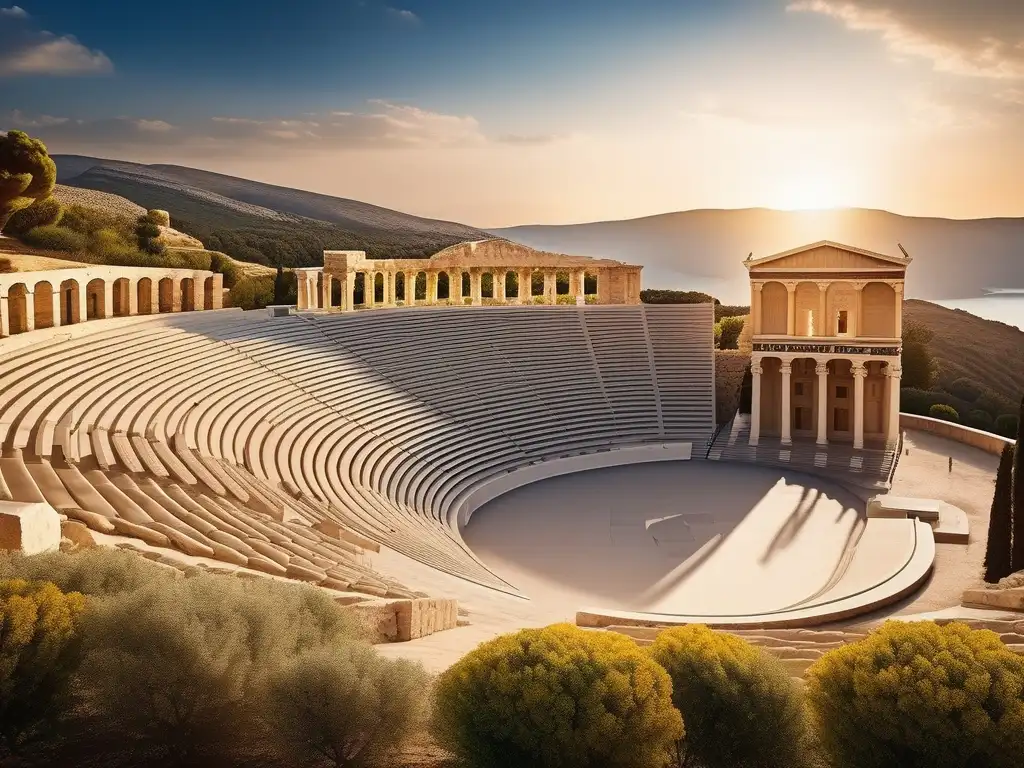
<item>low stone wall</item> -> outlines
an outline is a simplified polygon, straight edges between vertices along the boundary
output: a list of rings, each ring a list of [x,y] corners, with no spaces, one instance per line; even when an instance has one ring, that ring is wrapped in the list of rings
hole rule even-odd
[[[737,413],[740,403],[740,392],[745,369],[750,364],[750,353],[737,350],[715,350],[715,359],[716,420],[719,425],[727,422]]]
[[[1024,586],[1002,589],[978,588],[965,590],[962,596],[962,605],[969,607],[997,608],[1015,611],[1024,611]]]
[[[1005,445],[1014,443],[1015,441],[990,433],[943,420],[911,414],[900,413],[900,425],[902,429],[911,429],[923,431],[977,448],[991,454],[1000,455]]]
[[[375,643],[403,642],[428,636],[437,632],[455,628],[458,624],[458,605],[455,599],[417,598],[413,599],[369,601],[346,606],[345,610],[350,611],[366,624]]]

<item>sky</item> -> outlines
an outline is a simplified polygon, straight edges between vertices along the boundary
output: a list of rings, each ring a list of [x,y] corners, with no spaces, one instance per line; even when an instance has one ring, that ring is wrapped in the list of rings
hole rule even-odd
[[[0,130],[21,129],[44,140],[51,151],[151,163],[174,163],[375,203],[407,212],[485,227],[622,219],[687,209],[765,207],[790,209],[859,206],[913,215],[971,218],[1024,214],[1024,0],[528,0],[346,0],[180,0],[163,6],[115,0],[0,0]]]

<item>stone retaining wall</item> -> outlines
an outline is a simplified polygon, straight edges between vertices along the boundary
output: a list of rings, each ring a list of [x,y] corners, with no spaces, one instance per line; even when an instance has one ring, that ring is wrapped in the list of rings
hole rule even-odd
[[[367,625],[373,636],[373,643],[403,642],[428,636],[437,632],[455,628],[458,624],[458,603],[453,599],[416,598],[416,599],[368,601],[345,607]]]
[[[911,429],[923,431],[977,448],[991,454],[1000,455],[1005,445],[1014,443],[1015,441],[990,433],[943,420],[905,413],[900,413],[900,428],[905,429]]]

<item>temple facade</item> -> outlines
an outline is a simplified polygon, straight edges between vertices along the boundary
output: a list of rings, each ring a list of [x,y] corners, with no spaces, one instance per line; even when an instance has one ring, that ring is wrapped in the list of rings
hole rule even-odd
[[[406,306],[421,304],[529,304],[584,303],[587,284],[596,284],[591,304],[640,304],[641,267],[607,259],[598,259],[539,251],[505,240],[495,239],[463,243],[444,249],[428,259],[367,259],[364,251],[324,251],[324,267],[296,269],[298,285],[297,309],[335,309],[346,311],[362,308]],[[560,300],[557,284],[559,272],[568,277],[568,293]],[[534,293],[535,274],[543,275],[542,291]]]
[[[899,396],[901,373],[902,308],[906,270],[912,258],[900,246],[901,256],[884,255],[826,240],[770,256],[746,260],[751,290],[752,357],[751,361],[752,387],[750,445],[757,445],[763,436],[777,438],[784,446],[802,438],[825,446],[831,441],[852,443],[855,449],[895,441],[899,434]]]

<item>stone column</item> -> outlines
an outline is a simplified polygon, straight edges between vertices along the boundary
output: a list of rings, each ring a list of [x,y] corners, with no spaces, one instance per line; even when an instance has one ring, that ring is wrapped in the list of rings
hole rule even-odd
[[[792,414],[791,399],[792,387],[791,383],[792,363],[788,360],[783,360],[781,365],[781,442],[784,446],[792,444],[791,433],[791,418]]]
[[[826,361],[818,361],[815,370],[817,377],[817,444],[824,446],[828,444],[827,434],[828,424],[828,367]]]
[[[61,323],[61,294],[59,282],[52,292],[51,300],[52,308],[51,312],[52,314],[53,327],[60,327]],[[129,304],[129,314],[135,314],[135,312],[130,310],[133,305]]]
[[[0,337],[5,337],[10,335],[9,304],[7,293],[0,293]]]
[[[761,403],[761,384],[763,371],[760,358],[754,358],[751,363],[752,385],[751,415],[749,444],[752,446],[757,446],[759,441],[760,427]]]
[[[26,290],[25,297],[25,326],[27,331],[33,331],[35,328],[34,324],[35,318],[34,297],[34,293]]]
[[[391,307],[395,306],[396,300],[394,278],[394,273],[390,270],[386,270],[383,272],[384,278],[384,305]]]
[[[544,271],[544,303],[552,305],[557,304],[557,294],[556,271],[548,269]]]
[[[416,273],[406,272],[404,280],[404,301],[406,306],[415,306],[415,287]]]
[[[354,310],[355,306],[354,299],[355,277],[355,272],[350,271],[346,271],[342,285],[342,293],[343,311],[349,312]]]
[[[326,310],[330,310],[333,305],[333,288],[332,284],[333,280],[333,276],[325,272],[322,275],[323,308]]]
[[[376,302],[375,295],[375,273],[371,271],[366,271],[364,274],[364,306],[371,308],[375,307]]]
[[[851,366],[851,371],[854,378],[854,410],[853,414],[854,444],[854,449],[862,449],[864,445],[864,382],[867,375],[867,369],[863,363],[856,362]]]
[[[900,413],[900,388],[902,369],[894,362],[889,362],[885,370],[888,386],[888,420],[886,438],[888,442],[896,442],[900,433],[899,417]]]
[[[426,288],[425,299],[427,303],[432,304],[437,303],[437,294],[438,272],[433,270],[426,271]]]
[[[817,285],[819,290],[818,313],[820,319],[816,319],[815,324],[815,336],[821,337],[830,335],[829,328],[829,320],[827,310],[827,291],[829,286],[829,282],[818,282]]]
[[[904,281],[898,281],[893,285],[895,296],[895,319],[894,338],[902,338],[902,313],[904,297]]]
[[[751,298],[752,335],[760,335],[762,332],[762,319],[761,300],[762,296],[763,282],[752,282],[751,287],[752,291]]]
[[[796,324],[796,310],[795,291],[798,284],[794,282],[787,282],[785,285],[787,292],[787,335],[791,337],[795,336]]]
[[[855,291],[853,328],[851,330],[851,336],[857,337],[861,335],[863,324],[862,320],[863,314],[863,290],[866,285],[866,282],[858,282],[854,284]]]
[[[83,284],[79,280],[78,287],[78,322],[85,322],[88,318],[88,306],[87,302],[88,298],[87,283]],[[153,280],[151,289],[152,297],[151,305],[153,308],[153,314],[159,313],[159,280]],[[178,305],[180,310],[180,283],[177,290],[178,297]],[[173,310],[173,295],[174,291],[172,289],[172,312]]]
[[[449,296],[451,301],[458,305],[462,305],[463,301],[462,286],[462,273],[461,269],[456,272],[449,271]]]
[[[498,301],[505,302],[506,298],[506,271],[503,270],[499,272],[492,272],[494,300]]]
[[[301,310],[307,308],[308,303],[307,294],[307,281],[303,272],[297,272],[297,308]]]
[[[520,269],[518,272],[518,303],[525,305],[532,303],[532,270],[528,269]]]
[[[104,303],[104,318],[111,318],[113,315],[113,282],[107,279],[104,283],[103,295]],[[195,287],[193,287],[193,297],[195,294]],[[193,279],[193,286],[195,285],[195,281]]]
[[[471,294],[471,302],[473,306],[482,306],[482,275],[479,268],[473,267],[470,270]]]
[[[218,310],[223,308],[223,300],[224,290],[222,273],[214,273],[212,277],[212,309]],[[137,286],[132,286],[129,306],[131,314],[137,314]]]

